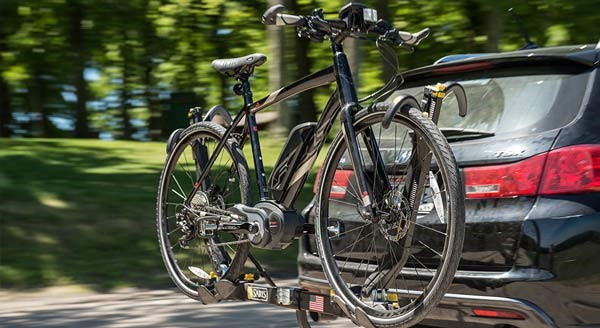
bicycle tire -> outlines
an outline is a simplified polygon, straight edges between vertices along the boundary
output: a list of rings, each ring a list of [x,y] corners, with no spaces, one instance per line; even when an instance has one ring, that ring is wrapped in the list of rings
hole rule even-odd
[[[191,191],[200,169],[186,154],[194,153],[193,147],[200,141],[208,149],[208,144],[215,145],[223,138],[225,130],[222,126],[211,122],[201,122],[189,127],[180,134],[179,140],[168,155],[160,178],[157,199],[157,229],[159,245],[164,264],[171,279],[184,294],[193,299],[200,300],[197,288],[205,285],[215,295],[214,282],[201,279],[182,263],[182,259],[188,262],[187,257],[194,256],[199,256],[201,263],[195,262],[193,257],[190,265],[198,266],[206,272],[210,270],[217,273],[217,279],[226,279],[232,281],[236,281],[242,273],[249,251],[250,243],[244,243],[224,246],[220,245],[220,236],[208,239],[204,239],[194,236],[199,245],[197,250],[201,252],[205,248],[207,254],[175,254],[174,248],[183,248],[173,244],[172,233],[182,231],[178,228],[173,228],[173,222],[177,223],[177,219],[172,217],[182,205],[171,200],[176,199],[182,203],[186,195]],[[235,140],[229,139],[219,156],[228,156],[231,162],[219,162],[220,157],[212,167],[208,177],[214,178],[214,183],[209,187],[202,186],[199,191],[207,194],[211,204],[220,200],[219,196],[223,197],[223,209],[235,203],[251,204],[251,190],[249,186],[249,170],[242,152]],[[216,177],[216,170],[221,166],[225,168],[229,167],[229,173],[224,181],[226,184],[233,181],[239,195],[233,197],[230,203],[225,204],[225,197],[217,192],[221,176]],[[183,179],[177,179],[176,171],[178,167],[184,174],[178,173]],[[185,167],[191,167],[193,162],[194,176]],[[235,171],[235,178],[231,177],[231,171]],[[206,256],[210,264],[203,261]],[[180,163],[183,156],[185,162]],[[226,269],[220,265],[225,263]],[[208,193],[207,188],[213,191]],[[194,248],[190,253],[195,252]]]
[[[388,169],[389,162],[385,162],[387,171],[395,180],[394,188],[387,195],[399,195],[396,191],[404,188],[402,177],[394,174],[409,171],[408,167],[397,164],[397,157],[406,158],[406,152],[396,153],[397,132],[399,127],[406,131],[401,149],[405,149],[404,140],[418,137],[431,152],[431,159],[427,189],[434,204],[431,210],[413,222],[408,220],[400,229],[402,219],[394,220],[392,214],[388,215],[390,222],[374,223],[361,218],[358,209],[353,209],[352,205],[361,203],[361,198],[355,197],[357,201],[339,205],[333,200],[339,198],[342,182],[335,180],[338,175],[349,179],[344,200],[350,197],[356,182],[350,181],[353,173],[338,174],[339,170],[348,170],[349,163],[344,156],[346,146],[342,133],[338,134],[332,143],[322,168],[317,200],[317,214],[315,222],[316,242],[325,274],[341,305],[345,307],[355,323],[364,324],[365,317],[374,327],[407,327],[419,323],[439,302],[448,288],[458,267],[464,236],[464,195],[457,165],[453,153],[445,138],[434,123],[417,109],[403,108],[393,119],[392,124],[395,128],[393,163]],[[364,111],[357,114],[355,124],[357,137],[369,127],[379,132],[380,149],[384,149],[381,142],[382,131],[386,132],[380,125],[385,112],[370,112]],[[419,238],[427,233],[434,235],[429,242],[440,246],[440,238],[444,239],[439,253],[429,245],[423,243]],[[430,262],[421,262],[412,252],[432,253]],[[361,241],[360,236],[367,226],[371,226],[372,240],[367,249],[368,233]],[[445,231],[430,232],[424,228],[437,230],[439,225],[435,219],[436,214],[438,219],[445,223]],[[395,293],[398,303],[378,302]],[[391,273],[394,266],[390,263],[394,258],[401,269],[397,274]],[[418,212],[428,200],[424,197],[416,202]],[[395,251],[403,241],[402,254],[399,261]],[[377,283],[377,278],[385,277],[388,272],[393,279]],[[414,293],[419,280],[423,290],[419,293]],[[361,149],[366,172],[369,166]],[[413,231],[401,237],[400,231],[411,230]],[[381,152],[382,158],[390,158],[389,154]],[[429,282],[425,285],[421,281],[430,276]],[[392,198],[402,203],[407,199]],[[439,169],[431,179],[432,170]],[[333,181],[337,190],[332,193]],[[371,181],[376,181],[377,176],[371,176]],[[435,259],[438,254],[439,260],[436,266]],[[414,244],[415,239],[423,245]],[[401,212],[395,216],[402,218]],[[397,236],[389,232],[397,231]],[[409,268],[409,258],[413,266]],[[438,192],[433,191],[437,184]],[[382,242],[386,248],[382,251]],[[365,290],[372,294],[365,295]],[[361,286],[363,272],[364,280]]]

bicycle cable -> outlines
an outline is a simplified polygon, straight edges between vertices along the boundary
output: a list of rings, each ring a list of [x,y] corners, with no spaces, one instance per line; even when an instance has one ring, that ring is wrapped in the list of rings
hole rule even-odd
[[[401,86],[404,82],[403,76],[400,72],[399,61],[397,56],[394,50],[388,43],[378,38],[375,41],[377,48],[385,63],[391,66],[395,69],[394,75],[378,90],[358,100],[360,104],[375,98],[374,102],[375,102],[387,96],[396,89]]]

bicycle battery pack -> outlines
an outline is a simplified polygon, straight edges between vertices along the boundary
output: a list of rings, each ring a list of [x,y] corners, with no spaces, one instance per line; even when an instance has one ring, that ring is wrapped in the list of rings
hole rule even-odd
[[[317,123],[313,122],[308,122],[296,126],[291,130],[287,140],[270,176],[268,182],[270,188],[273,194],[274,199],[279,200],[283,192],[288,185],[292,177],[302,163],[298,160],[301,155],[305,153],[312,143],[313,136],[316,129]]]

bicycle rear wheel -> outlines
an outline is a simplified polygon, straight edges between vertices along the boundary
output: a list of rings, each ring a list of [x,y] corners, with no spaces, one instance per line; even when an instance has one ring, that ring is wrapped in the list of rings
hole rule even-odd
[[[322,169],[318,195],[316,226],[316,240],[325,273],[339,303],[348,310],[356,323],[373,325],[377,327],[406,327],[419,323],[444,295],[457,269],[464,237],[464,198],[456,162],[448,144],[438,128],[417,109],[405,109],[395,116],[387,130],[381,126],[385,112],[362,112],[357,115],[355,126],[365,173],[372,194],[376,196],[377,216],[371,220],[361,208],[362,199],[343,136],[339,134],[333,141]],[[365,136],[375,136],[391,189],[383,191],[377,160],[368,154]],[[409,185],[420,180],[416,172],[422,172],[424,192],[407,195]]]
[[[170,277],[180,290],[191,298],[199,300],[198,288],[204,286],[215,295],[214,282],[220,279],[237,280],[242,272],[249,250],[249,243],[245,237],[217,231],[213,236],[202,235],[200,224],[207,221],[197,215],[198,211],[223,210],[236,204],[250,204],[251,198],[247,164],[240,149],[234,141],[230,140],[218,156],[207,177],[188,207],[185,203],[187,196],[192,190],[197,179],[204,168],[203,164],[212,155],[224,132],[224,128],[211,122],[201,122],[185,130],[176,145],[168,156],[160,178],[157,202],[157,227],[159,243],[162,257]]]

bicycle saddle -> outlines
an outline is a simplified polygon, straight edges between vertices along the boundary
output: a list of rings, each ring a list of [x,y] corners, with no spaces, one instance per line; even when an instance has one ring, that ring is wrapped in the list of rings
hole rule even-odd
[[[259,66],[266,62],[267,56],[263,54],[259,53],[255,53],[246,56],[235,58],[223,59],[219,59],[213,60],[211,64],[213,68],[217,70],[218,72],[231,77],[235,77],[241,74],[245,74],[250,75],[253,71],[256,66]]]

